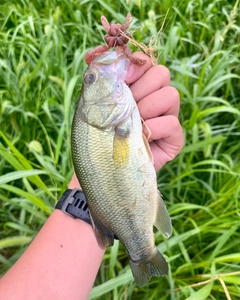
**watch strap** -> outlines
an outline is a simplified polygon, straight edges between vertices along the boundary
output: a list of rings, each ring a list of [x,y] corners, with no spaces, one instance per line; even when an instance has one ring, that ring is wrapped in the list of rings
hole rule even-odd
[[[66,214],[74,218],[77,218],[82,220],[86,222],[91,225],[92,225],[89,212],[87,202],[84,194],[81,189],[76,188],[74,189],[68,189],[65,191],[56,205],[55,208],[61,210]]]

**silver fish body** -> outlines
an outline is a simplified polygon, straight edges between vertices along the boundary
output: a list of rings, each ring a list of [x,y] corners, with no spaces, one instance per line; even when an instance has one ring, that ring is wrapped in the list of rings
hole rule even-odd
[[[167,274],[168,266],[164,259],[155,246],[153,230],[153,226],[157,227],[167,239],[171,234],[171,221],[163,201],[157,188],[156,175],[148,143],[143,136],[141,120],[136,103],[129,88],[124,82],[130,62],[121,53],[111,52],[106,52],[97,56],[90,64],[84,75],[82,94],[75,113],[72,128],[72,153],[75,170],[87,200],[95,234],[100,246],[105,247],[113,244],[113,238],[115,234],[125,247],[130,258],[130,265],[133,275],[138,286],[144,286],[153,275],[160,276]]]

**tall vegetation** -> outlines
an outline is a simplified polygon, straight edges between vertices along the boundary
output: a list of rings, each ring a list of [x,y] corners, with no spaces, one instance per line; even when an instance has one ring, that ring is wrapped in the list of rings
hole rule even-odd
[[[156,243],[170,265],[169,275],[163,278],[153,278],[145,288],[137,288],[130,272],[125,251],[118,242],[107,250],[94,287],[90,299],[169,299],[173,300],[188,299],[238,299],[240,292],[240,180],[240,139],[240,14],[239,1],[215,0],[168,1],[126,0],[115,1],[67,0],[30,0],[3,0],[0,4],[0,274],[4,273],[20,256],[37,233],[53,209],[54,205],[67,185],[73,171],[70,144],[70,127],[75,105],[80,95],[82,75],[85,69],[84,56],[89,49],[103,43],[104,30],[100,24],[100,15],[104,15],[112,22],[123,23],[128,11],[134,16],[132,27],[136,39],[147,44],[155,37],[155,46],[159,54],[159,63],[166,65],[171,71],[172,83],[179,91],[181,98],[180,120],[183,126],[185,137],[185,146],[181,154],[158,173],[158,183],[172,218],[174,234],[167,241],[156,231]]]

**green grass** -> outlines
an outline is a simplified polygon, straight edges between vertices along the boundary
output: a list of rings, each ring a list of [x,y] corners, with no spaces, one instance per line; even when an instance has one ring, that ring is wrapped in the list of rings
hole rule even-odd
[[[239,1],[210,0],[182,1],[111,1],[65,0],[61,1],[17,0],[10,1],[4,0],[0,2],[0,274],[4,273],[24,251],[47,218],[60,195],[66,187],[73,171],[70,149],[70,126],[75,104],[80,96],[81,78],[85,68],[84,57],[88,50],[103,42],[104,31],[100,23],[100,17],[103,13],[111,22],[123,22],[128,11],[135,17],[132,25],[135,37],[139,42],[149,43],[152,36],[157,34],[167,14],[163,30],[157,39],[156,46],[159,53],[159,62],[171,69],[172,83],[179,91],[181,96],[181,108],[180,119],[185,133],[185,148],[173,162],[167,164],[158,174],[158,182],[173,221],[173,236],[167,241],[156,231],[156,243],[170,264],[169,276],[162,278],[153,278],[145,288],[140,289],[135,286],[127,261],[127,256],[122,246],[117,243],[106,252],[90,299],[169,299],[173,300],[192,299],[238,299],[240,292],[240,153],[239,149],[240,123],[240,6]]]

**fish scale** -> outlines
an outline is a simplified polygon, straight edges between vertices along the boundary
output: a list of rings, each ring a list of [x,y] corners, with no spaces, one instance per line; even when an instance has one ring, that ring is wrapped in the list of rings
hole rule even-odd
[[[142,134],[142,128],[141,119],[135,102],[129,88],[124,82],[129,63],[122,53],[108,52],[97,56],[90,64],[85,73],[81,97],[76,110],[72,127],[72,153],[75,170],[87,200],[95,234],[100,246],[105,247],[113,244],[114,235],[116,235],[125,247],[130,258],[130,265],[133,275],[138,286],[144,286],[153,275],[160,276],[165,275],[168,271],[167,263],[157,249],[154,242],[153,226],[155,226],[168,238],[171,234],[171,221],[163,201],[157,188],[156,175],[152,160],[149,146]]]

